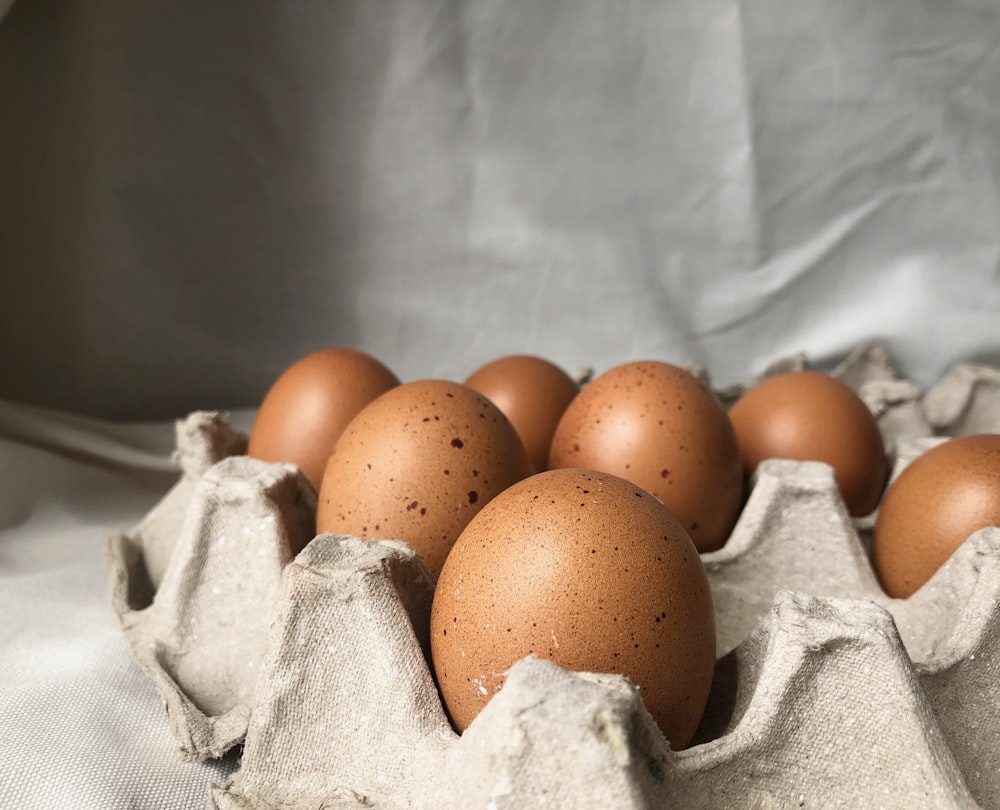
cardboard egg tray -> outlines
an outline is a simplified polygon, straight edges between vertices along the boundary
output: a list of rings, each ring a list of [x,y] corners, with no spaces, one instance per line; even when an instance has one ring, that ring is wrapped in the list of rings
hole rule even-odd
[[[739,521],[723,549],[702,555],[716,602],[719,656],[708,706],[692,747],[673,753],[644,708],[635,687],[621,676],[568,672],[545,660],[527,657],[510,668],[505,685],[461,737],[449,725],[428,665],[428,628],[434,581],[407,544],[325,534],[312,538],[316,494],[295,467],[245,457],[245,439],[219,413],[198,412],[178,424],[179,482],[135,528],[109,539],[107,550],[113,604],[135,659],[160,690],[182,757],[204,760],[243,744],[240,767],[225,785],[213,786],[206,802],[212,808],[526,808],[1000,807],[1000,529],[986,528],[972,536],[928,584],[906,601],[885,597],[868,564],[866,544],[873,517],[852,521],[840,499],[829,466],[772,459],[761,465]],[[877,344],[862,346],[831,372],[858,390],[877,418],[896,472],[945,436],[1000,431],[1000,371],[982,365],[958,364],[926,393],[898,376],[884,348]],[[808,365],[800,355],[775,364],[765,375]],[[733,401],[751,382],[718,392],[724,402]]]

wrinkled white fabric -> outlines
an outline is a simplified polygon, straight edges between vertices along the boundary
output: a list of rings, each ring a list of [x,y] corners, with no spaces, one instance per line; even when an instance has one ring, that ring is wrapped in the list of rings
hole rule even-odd
[[[176,480],[177,471],[169,466],[169,456],[147,448],[173,446],[173,427],[168,423],[121,427],[78,419],[72,441],[66,441],[65,420],[0,402],[0,468],[0,798],[0,807],[33,810],[64,809],[203,808],[209,783],[223,781],[237,761],[233,758],[204,766],[181,762],[161,701],[148,677],[134,664],[111,608],[103,553],[107,536],[136,522]],[[33,423],[35,437],[49,436],[45,447],[11,439],[13,424]]]
[[[236,4],[93,2],[56,5],[18,0],[0,26],[0,224],[0,263],[13,278],[0,307],[7,337],[0,345],[0,396],[117,418],[176,417],[196,409],[255,405],[278,372],[303,353],[326,344],[350,344],[376,354],[403,378],[464,376],[499,353],[531,350],[574,370],[644,357],[705,364],[720,385],[744,378],[775,358],[801,350],[827,361],[869,338],[885,339],[908,377],[927,385],[953,360],[999,357],[1000,51],[994,45],[1000,6],[979,0],[913,4],[912,0],[730,0],[533,3],[516,0],[250,0]]]

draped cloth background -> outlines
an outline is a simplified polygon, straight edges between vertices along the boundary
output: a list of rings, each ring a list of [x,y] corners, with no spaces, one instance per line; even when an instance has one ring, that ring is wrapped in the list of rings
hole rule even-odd
[[[998,356],[1000,296],[1000,6],[993,0],[644,0],[535,3],[511,0],[251,0],[235,3],[21,0],[0,26],[0,264],[8,281],[1,303],[0,396],[115,418],[171,417],[197,407],[251,405],[281,368],[313,347],[343,343],[366,347],[406,378],[464,375],[502,351],[535,351],[573,370],[647,356],[704,363],[720,383],[732,382],[783,354],[801,351],[828,360],[868,337],[885,338],[909,374],[926,383],[953,357]]]
[[[226,767],[184,765],[175,759],[157,698],[130,661],[107,606],[101,548],[105,534],[135,521],[172,482],[170,420],[196,408],[252,407],[281,368],[319,345],[350,344],[373,352],[404,378],[463,376],[501,352],[539,352],[572,371],[644,357],[705,364],[719,385],[745,378],[780,356],[799,351],[829,363],[865,339],[884,339],[904,373],[926,386],[955,359],[1000,360],[1000,4],[992,0],[559,0],[244,0],[238,3],[0,0],[0,399],[0,616],[0,795],[21,807],[201,807],[206,781],[223,778]]]

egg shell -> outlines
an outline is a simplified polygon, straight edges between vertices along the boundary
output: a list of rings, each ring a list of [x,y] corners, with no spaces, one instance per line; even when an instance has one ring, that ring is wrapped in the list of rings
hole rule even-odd
[[[742,502],[743,472],[734,432],[725,411],[715,394],[701,381],[683,368],[656,361],[633,361],[606,371],[584,387],[563,414],[552,440],[549,467],[579,467],[606,471],[629,480],[661,500],[686,529],[699,551],[712,551],[723,545],[738,516]]]
[[[418,380],[395,387],[367,405],[344,430],[328,462],[319,493],[316,531],[356,535],[361,538],[400,539],[411,545],[431,572],[437,575],[453,543],[471,518],[502,490],[532,473],[529,459],[511,423],[489,399],[465,385],[445,380]]]
[[[874,416],[856,392],[839,379],[818,371],[795,371],[771,377],[757,384],[731,406],[729,414],[738,442],[746,476],[750,477],[761,461],[768,458],[824,462],[832,466],[841,494],[850,513],[856,517],[868,515],[876,506],[885,486],[889,471],[882,435]]]
[[[559,469],[534,475],[502,492],[469,523],[446,561],[435,592],[431,616],[432,661],[447,710],[458,729],[465,729],[504,683],[504,671],[529,654],[551,660],[568,670],[619,673],[638,685],[645,706],[675,749],[687,746],[699,722],[712,684],[716,647],[712,595],[698,553],[686,531],[661,502],[632,483],[606,473],[577,469]]]
[[[266,394],[256,415],[249,438],[247,455],[264,461],[293,463],[298,466],[314,488],[318,490],[327,461],[342,431],[365,405],[400,382],[394,373],[374,357],[351,348],[335,347],[312,352],[296,361],[277,378]]]
[[[894,598],[907,598],[925,584],[934,574],[973,533],[987,526],[1000,526],[1000,434],[981,434],[952,439],[927,450],[910,463],[888,488],[879,508],[871,543],[872,564],[886,593]]]
[[[549,449],[554,431],[564,411],[579,391],[577,383],[562,369],[544,358],[528,355],[509,355],[490,362],[478,369],[466,379],[465,383],[486,396],[508,417],[522,441],[535,471],[547,470]]]

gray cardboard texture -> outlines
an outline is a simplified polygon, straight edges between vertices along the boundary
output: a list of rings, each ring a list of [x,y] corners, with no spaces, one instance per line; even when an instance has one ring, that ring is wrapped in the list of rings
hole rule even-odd
[[[136,660],[154,682],[166,703],[169,720],[185,757],[219,756],[244,737],[256,675],[284,566],[314,534],[315,492],[293,465],[269,465],[242,455],[225,455],[225,451],[246,446],[233,440],[234,432],[216,416],[196,413],[177,426],[183,478],[132,532],[109,538],[108,551],[113,605]]]
[[[773,459],[762,464],[738,524],[723,549],[702,555],[715,598],[719,657],[710,701],[693,746],[673,753],[628,681],[617,676],[567,672],[547,661],[529,658],[514,665],[503,688],[460,737],[449,725],[427,662],[427,634],[433,579],[406,543],[320,534],[292,559],[289,549],[309,538],[315,494],[291,465],[272,465],[203,448],[241,447],[224,418],[200,413],[178,426],[178,440],[192,459],[178,487],[135,529],[108,542],[114,602],[134,655],[161,692],[184,757],[216,756],[244,739],[242,765],[227,784],[213,787],[208,805],[218,808],[302,808],[371,806],[386,808],[553,807],[1000,807],[1000,528],[978,531],[921,590],[905,601],[885,596],[868,564],[864,537],[875,516],[852,521],[840,499],[831,469],[822,463]],[[867,344],[831,371],[858,389],[877,417],[895,461],[894,473],[946,436],[1000,428],[1000,414],[990,369],[953,370],[933,390],[940,407],[930,418],[914,385],[898,377],[882,347]],[[173,548],[156,589],[143,561],[148,548]],[[805,367],[804,358],[774,363],[773,370]],[[241,551],[217,539],[245,534]]]
[[[950,368],[938,383],[929,390],[924,400],[925,413],[931,425],[947,435],[953,436],[997,431],[997,415],[1000,411],[1000,369],[973,363],[960,363]]]

